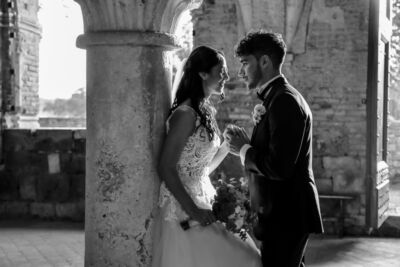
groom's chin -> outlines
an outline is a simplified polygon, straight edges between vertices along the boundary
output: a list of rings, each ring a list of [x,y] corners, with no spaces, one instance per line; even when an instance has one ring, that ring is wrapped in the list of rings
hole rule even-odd
[[[250,90],[250,91],[255,89],[256,88],[257,88],[256,84],[252,83],[246,83],[247,89]]]
[[[252,91],[257,88],[256,86],[252,86],[248,85],[247,88],[249,91]]]

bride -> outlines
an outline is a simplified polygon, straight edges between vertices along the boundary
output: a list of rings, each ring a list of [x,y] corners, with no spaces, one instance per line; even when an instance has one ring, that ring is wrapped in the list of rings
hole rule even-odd
[[[175,99],[166,123],[167,135],[161,153],[158,171],[162,181],[160,191],[159,212],[154,233],[153,267],[218,267],[261,266],[261,261],[258,250],[252,241],[245,242],[226,230],[220,223],[216,222],[211,209],[211,205],[215,192],[208,175],[217,167],[229,152],[228,146],[220,141],[220,133],[215,118],[215,110],[208,99],[213,93],[223,96],[224,84],[229,78],[225,59],[223,53],[207,46],[200,46],[193,50],[184,66],[182,78],[178,86]],[[185,230],[181,227],[180,223],[186,220],[196,221],[198,225]]]

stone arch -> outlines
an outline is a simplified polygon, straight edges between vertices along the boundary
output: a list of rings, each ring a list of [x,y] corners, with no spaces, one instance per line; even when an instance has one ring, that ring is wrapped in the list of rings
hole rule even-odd
[[[167,6],[162,19],[161,28],[161,32],[168,32],[173,34],[176,30],[178,21],[179,22],[180,17],[184,12],[188,10],[192,10],[200,7],[202,3],[202,0],[195,0],[190,2],[190,4],[180,1],[182,2],[177,2],[169,1],[169,3]]]
[[[243,34],[251,30],[252,26],[253,3],[252,1],[240,0],[235,0],[236,4],[238,8],[239,26],[239,28],[242,32],[238,34]]]
[[[280,31],[285,37],[288,48],[288,52],[296,54],[303,53],[305,52],[305,46],[307,30],[313,0],[285,0],[280,8],[282,9],[281,12],[284,16],[284,24]],[[263,24],[260,19],[254,11],[263,6],[267,6],[264,0],[263,4],[257,0],[234,0],[240,9],[239,13],[241,17],[240,21],[243,26],[244,32],[247,32],[253,28]],[[275,30],[278,25],[271,25],[270,27]]]

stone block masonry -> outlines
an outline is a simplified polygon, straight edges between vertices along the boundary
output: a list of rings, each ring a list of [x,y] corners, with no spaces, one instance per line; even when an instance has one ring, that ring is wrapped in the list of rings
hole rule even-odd
[[[21,97],[20,110],[21,114],[33,116],[37,116],[39,109],[39,79],[38,74],[39,66],[39,44],[41,36],[41,27],[38,23],[37,16],[38,5],[37,1],[24,1],[23,6],[20,10],[19,31],[16,39],[18,51],[16,53],[19,58],[19,74],[20,76],[19,85]]]
[[[18,1],[11,1],[8,9],[10,20],[7,30],[7,46],[1,49],[9,51],[8,55],[10,59],[9,70],[9,88],[3,89],[5,107],[3,108],[5,112],[5,126],[8,128],[35,128],[39,127],[37,116],[39,109],[39,45],[42,30],[38,20],[38,16],[39,5],[38,0],[22,0]]]
[[[25,130],[4,130],[4,144],[5,168],[0,171],[0,218],[27,218],[34,217],[46,219],[66,219],[78,221],[84,221],[85,174],[85,149],[86,137],[85,130],[39,130],[35,131]]]
[[[400,181],[400,120],[394,120],[394,119],[389,121],[388,136],[388,163],[390,167],[389,172],[390,170],[390,175],[392,180]]]

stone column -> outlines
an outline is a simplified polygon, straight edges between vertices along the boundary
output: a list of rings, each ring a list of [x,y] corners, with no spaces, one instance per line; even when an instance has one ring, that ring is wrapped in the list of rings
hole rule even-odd
[[[158,198],[159,180],[156,170],[158,155],[164,132],[164,124],[170,103],[171,74],[168,51],[177,48],[175,39],[170,35],[174,30],[177,17],[187,8],[194,7],[200,1],[168,0],[151,0],[145,1],[123,0],[77,0],[83,11],[85,34],[77,38],[77,46],[87,49],[87,133],[85,241],[85,266],[150,266],[152,247],[152,228],[155,209]]]

